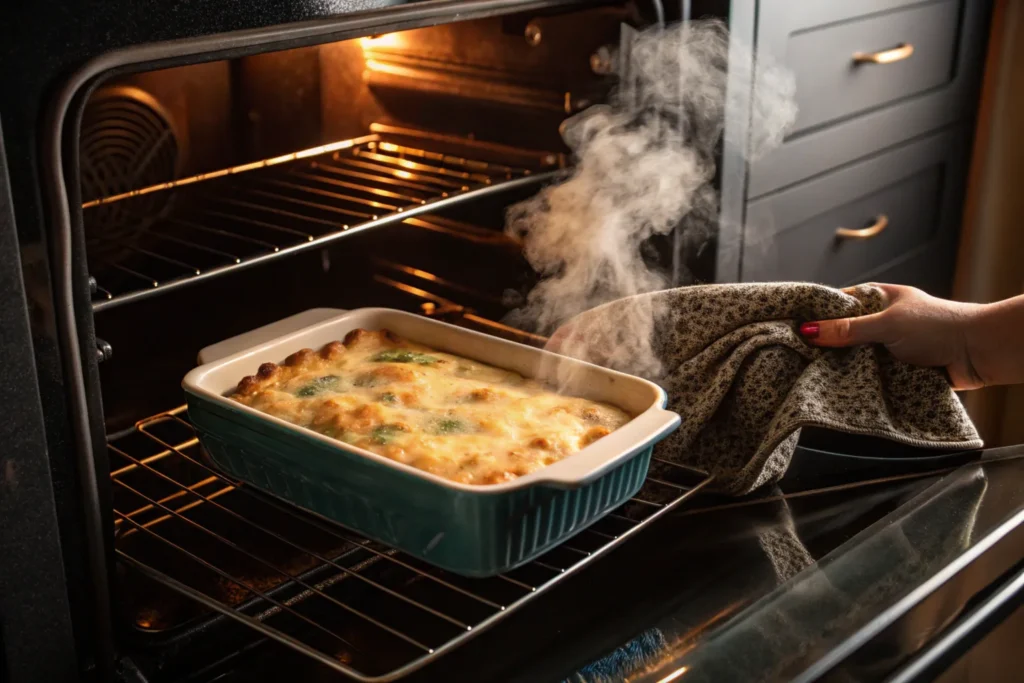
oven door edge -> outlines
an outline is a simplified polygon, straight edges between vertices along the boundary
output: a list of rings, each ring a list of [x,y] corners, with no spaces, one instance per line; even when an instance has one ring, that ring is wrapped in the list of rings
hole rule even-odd
[[[5,672],[14,680],[67,680],[76,674],[77,659],[50,467],[38,379],[32,349],[28,302],[23,280],[23,265],[19,252],[2,130],[0,126],[0,288],[4,293],[0,322],[3,332],[0,348],[6,367],[0,400],[6,411],[0,428],[0,510],[0,677]]]

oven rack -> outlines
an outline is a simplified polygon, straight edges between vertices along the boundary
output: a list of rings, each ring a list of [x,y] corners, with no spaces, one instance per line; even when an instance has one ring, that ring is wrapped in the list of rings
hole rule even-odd
[[[494,296],[458,282],[451,281],[425,270],[379,257],[371,257],[374,270],[371,276],[373,283],[398,292],[409,299],[397,308],[406,309],[412,308],[423,315],[527,345],[543,348],[548,341],[547,337],[511,326],[480,315],[472,306],[465,303],[466,299],[500,307],[502,302]],[[459,301],[445,297],[458,295]]]
[[[415,671],[481,633],[626,540],[656,518],[677,507],[711,481],[703,472],[655,458],[644,488],[626,504],[575,537],[523,567],[491,579],[468,579],[449,574],[232,480],[208,465],[183,406],[138,422],[134,429],[111,437],[108,443],[114,500],[115,550],[120,562],[140,573],[136,580],[121,583],[135,606],[135,628],[173,637],[175,633],[199,633],[195,620],[248,626],[259,635],[303,653],[326,666],[361,681],[393,681]],[[186,596],[195,608],[183,621],[160,615],[167,596],[144,588],[143,575],[158,587]]]
[[[323,248],[351,234],[398,223],[479,243],[518,249],[518,244],[501,232],[435,214],[466,201],[540,184],[557,173],[558,155],[519,150],[476,141],[374,124],[370,135],[103,198],[88,200],[82,205],[87,234],[103,247],[90,254],[94,313],[302,252]],[[166,192],[165,208],[155,216],[145,212],[133,213],[133,201]],[[130,224],[115,231],[104,230],[112,207]],[[478,150],[487,161],[450,153],[450,149]],[[503,154],[509,163],[496,161]]]

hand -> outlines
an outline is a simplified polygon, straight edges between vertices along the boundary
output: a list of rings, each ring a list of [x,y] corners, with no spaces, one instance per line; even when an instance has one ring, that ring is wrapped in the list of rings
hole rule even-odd
[[[939,299],[913,287],[883,284],[875,284],[885,294],[886,308],[878,313],[857,317],[805,323],[800,328],[800,333],[812,345],[827,347],[842,347],[871,343],[883,344],[897,359],[914,365],[930,367],[945,367],[955,390],[978,389],[986,384],[972,362],[968,334],[973,319],[983,306]]]

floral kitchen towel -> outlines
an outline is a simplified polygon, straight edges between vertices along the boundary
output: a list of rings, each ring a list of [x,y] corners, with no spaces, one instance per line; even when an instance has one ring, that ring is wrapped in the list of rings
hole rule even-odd
[[[613,301],[573,318],[552,337],[551,349],[630,373],[642,362],[643,373],[664,387],[669,397],[668,407],[682,416],[681,428],[656,447],[657,456],[707,471],[715,476],[714,486],[720,492],[739,495],[780,479],[787,469],[802,427],[811,426],[881,437],[925,448],[979,448],[983,444],[942,369],[915,367],[896,360],[884,347],[870,344],[841,350],[809,346],[797,332],[801,322],[869,314],[883,309],[885,297],[879,288],[867,284],[844,291],[809,283],[699,285],[656,292]],[[631,329],[620,321],[650,320],[650,330]],[[648,348],[656,361],[651,363],[637,357]],[[623,344],[631,344],[640,350],[622,354]]]

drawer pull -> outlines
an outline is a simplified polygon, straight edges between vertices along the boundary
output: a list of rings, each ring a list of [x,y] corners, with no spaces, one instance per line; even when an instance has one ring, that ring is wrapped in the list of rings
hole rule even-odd
[[[870,226],[860,229],[838,228],[836,231],[836,237],[843,239],[867,239],[878,235],[888,226],[888,219],[886,215],[882,214],[877,217],[874,223]]]
[[[891,49],[870,53],[856,52],[853,56],[853,60],[855,64],[873,63],[876,64],[888,64],[904,60],[910,57],[914,51],[913,45],[908,43],[904,43]]]

